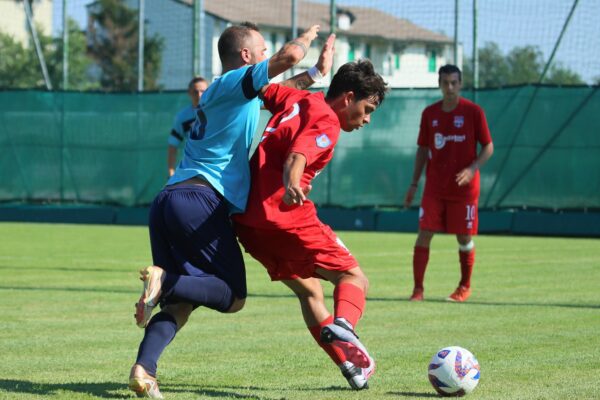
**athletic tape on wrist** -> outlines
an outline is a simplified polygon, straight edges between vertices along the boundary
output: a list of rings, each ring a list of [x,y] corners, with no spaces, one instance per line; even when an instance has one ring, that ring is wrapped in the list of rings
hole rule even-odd
[[[309,68],[307,72],[311,79],[315,82],[320,82],[323,78],[323,76],[316,66],[311,66],[313,67]]]

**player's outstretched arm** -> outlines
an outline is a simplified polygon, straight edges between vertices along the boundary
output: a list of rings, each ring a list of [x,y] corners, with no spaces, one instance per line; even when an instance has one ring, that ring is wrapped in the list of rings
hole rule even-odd
[[[318,25],[314,25],[297,38],[287,43],[274,55],[270,58],[268,68],[268,77],[270,79],[284,72],[294,66],[304,58],[312,42],[317,36],[320,26]]]
[[[296,75],[288,80],[281,82],[282,85],[302,90],[306,89],[316,82],[320,81],[324,77],[330,72],[333,65],[333,58],[335,50],[334,46],[335,40],[335,34],[331,34],[328,38],[323,46],[317,63],[307,71]]]
[[[312,188],[312,186],[301,187],[300,181],[306,165],[306,160],[305,156],[299,153],[290,153],[284,163],[283,178],[283,182],[285,193],[282,200],[287,205],[302,205]]]

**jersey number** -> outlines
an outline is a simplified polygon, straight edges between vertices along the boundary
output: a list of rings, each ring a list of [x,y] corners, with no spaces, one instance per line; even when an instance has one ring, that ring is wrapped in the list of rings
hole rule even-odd
[[[476,205],[466,205],[466,221],[473,221],[475,220],[476,212]]]

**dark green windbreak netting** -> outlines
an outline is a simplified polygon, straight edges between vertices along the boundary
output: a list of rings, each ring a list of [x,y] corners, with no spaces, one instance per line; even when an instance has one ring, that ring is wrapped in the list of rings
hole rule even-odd
[[[1,91],[0,96],[0,202],[69,202],[111,204],[130,206],[148,205],[166,180],[167,138],[176,112],[188,103],[185,93],[114,94],[26,91]],[[495,146],[494,156],[482,170],[480,208],[535,207],[557,209],[600,208],[600,94],[597,87],[568,87],[523,86],[510,88],[463,93],[467,97],[476,100],[486,112]],[[318,204],[350,207],[401,206],[405,192],[411,179],[421,112],[425,106],[440,99],[438,89],[398,89],[390,92],[382,105],[372,116],[371,124],[360,131],[342,134],[331,163],[315,180],[311,197]],[[269,116],[263,111],[260,128]]]

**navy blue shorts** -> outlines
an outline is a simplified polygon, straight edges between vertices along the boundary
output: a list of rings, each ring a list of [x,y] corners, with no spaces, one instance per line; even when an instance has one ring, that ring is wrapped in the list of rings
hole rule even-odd
[[[211,188],[199,185],[181,185],[164,188],[156,197],[150,209],[149,226],[153,263],[171,274],[197,276],[214,275],[227,283],[236,297],[242,299],[247,297],[247,291],[244,260],[232,226],[226,201]]]

